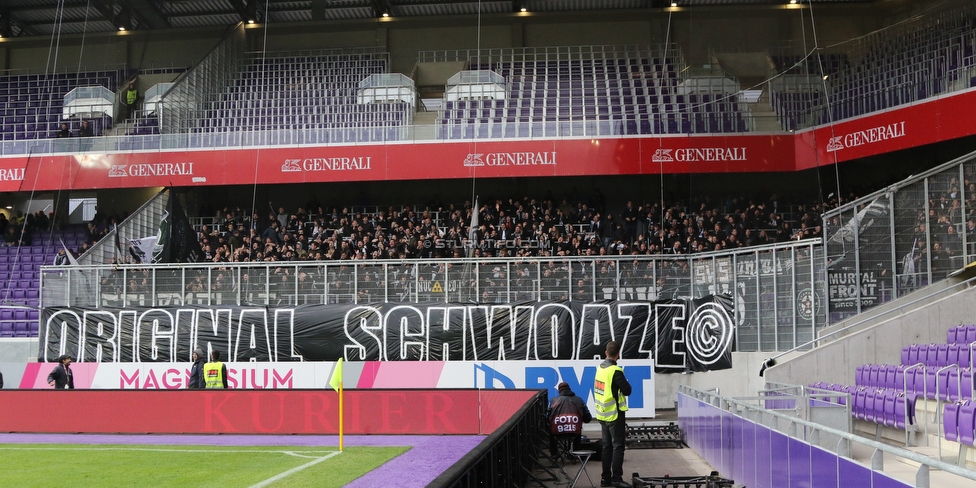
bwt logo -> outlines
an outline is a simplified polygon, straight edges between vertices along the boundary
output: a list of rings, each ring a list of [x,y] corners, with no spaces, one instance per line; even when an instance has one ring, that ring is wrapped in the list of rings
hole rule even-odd
[[[597,369],[596,365],[582,368],[578,375],[577,368],[565,366],[557,367],[524,367],[524,389],[549,389],[551,397],[558,395],[556,387],[561,381],[566,382],[577,395],[584,399],[590,398],[593,392]],[[484,363],[479,363],[474,365],[473,387],[487,389],[512,389],[518,387],[513,379],[499,371],[490,367]],[[632,393],[628,399],[628,403],[631,408],[644,408],[644,382],[651,379],[653,373],[650,365],[628,365],[623,367],[626,376],[633,389]]]
[[[671,154],[673,149],[657,149],[652,157],[652,162],[672,162],[675,160]]]

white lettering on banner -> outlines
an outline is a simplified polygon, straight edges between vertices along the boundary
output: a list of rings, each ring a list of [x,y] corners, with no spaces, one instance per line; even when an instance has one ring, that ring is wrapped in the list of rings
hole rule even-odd
[[[363,156],[358,157],[309,158],[303,159],[286,159],[281,168],[281,172],[342,171],[362,171],[371,169],[371,157]]]
[[[854,132],[844,135],[831,137],[826,148],[827,152],[834,152],[842,149],[856,147],[868,144],[872,144],[891,139],[903,137],[906,135],[905,128],[905,121],[872,128],[865,130]]]
[[[488,153],[487,154],[479,153],[468,154],[462,164],[469,167],[476,166],[519,166],[542,165],[557,165],[556,159],[557,153],[553,151],[551,152],[510,152]]]
[[[652,162],[672,162],[676,161],[685,162],[711,162],[734,161],[747,161],[747,148],[743,147],[736,148],[690,148],[668,149],[658,148],[652,156]]]
[[[134,164],[128,165],[122,164],[112,165],[108,173],[108,177],[136,177],[159,176],[189,176],[194,174],[193,162],[184,162],[182,163],[156,163]]]
[[[0,181],[23,181],[25,173],[25,170],[21,168],[12,168],[10,169],[0,169]]]
[[[661,367],[682,368],[688,366],[682,355],[673,354],[676,348],[688,351],[692,358],[709,365],[728,351],[733,333],[729,313],[711,303],[700,304],[686,320],[684,304],[635,303],[585,304],[576,312],[564,303],[545,303],[526,305],[464,305],[430,306],[399,305],[385,309],[364,304],[348,308],[341,327],[346,340],[329,347],[349,360],[399,361],[404,360],[557,360],[590,359],[590,346],[582,338],[592,335],[594,343],[615,338],[625,350],[629,346],[641,358],[656,357]],[[79,352],[78,363],[94,361],[105,363],[124,361],[133,363],[188,360],[177,356],[177,350],[190,351],[198,347],[205,350],[224,349],[230,361],[272,362],[303,361],[301,338],[295,340],[297,308],[271,308],[172,308],[97,310],[58,309],[46,317],[42,325],[43,359],[49,361],[65,352],[64,348]],[[709,329],[710,343],[659,344],[659,336],[692,337],[702,326]],[[77,334],[77,344],[68,347],[63,338]],[[446,336],[434,336],[433,330],[451,332]]]

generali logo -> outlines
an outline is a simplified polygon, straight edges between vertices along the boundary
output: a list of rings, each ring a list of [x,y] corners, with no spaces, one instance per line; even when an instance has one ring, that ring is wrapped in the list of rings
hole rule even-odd
[[[826,147],[826,152],[835,152],[843,149],[881,142],[886,140],[898,138],[905,136],[905,122],[902,121],[891,124],[854,132],[844,135],[831,137]]]
[[[169,176],[190,176],[194,175],[193,162],[183,162],[181,163],[157,163],[135,164],[128,165],[124,164],[120,164],[112,165],[108,172],[108,176],[113,178],[126,177]]]
[[[6,169],[0,168],[0,181],[24,181],[25,169],[21,168],[16,168]]]
[[[487,153],[471,153],[466,156],[462,164],[467,167],[488,166],[519,166],[542,165],[556,165],[557,151],[550,152],[509,152]]]
[[[651,158],[652,162],[710,162],[733,161],[747,161],[747,151],[745,147],[739,147],[737,148],[688,148],[670,149],[660,148],[655,151]]]
[[[334,158],[317,158],[295,159],[286,159],[281,166],[281,172],[306,172],[329,171],[362,171],[371,169],[371,157],[336,157]]]

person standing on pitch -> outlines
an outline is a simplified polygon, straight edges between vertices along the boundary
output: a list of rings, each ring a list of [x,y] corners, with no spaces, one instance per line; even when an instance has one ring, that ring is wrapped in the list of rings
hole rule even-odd
[[[606,359],[599,366],[596,373],[593,392],[595,403],[596,418],[602,425],[602,472],[601,487],[631,488],[631,485],[623,480],[623,464],[626,432],[625,413],[628,408],[626,397],[631,394],[632,388],[621,369],[617,364],[620,354],[619,342],[609,341],[605,349]]]
[[[227,376],[227,366],[220,361],[220,351],[214,350],[211,354],[211,361],[205,364],[203,369],[204,373],[205,388],[211,389],[216,388],[228,389]]]
[[[194,350],[192,357],[193,361],[190,372],[190,376],[188,381],[187,388],[192,389],[201,389],[206,387],[206,384],[203,373],[205,362],[204,355],[202,349],[198,348]]]
[[[57,389],[74,389],[73,377],[72,372],[69,366],[72,361],[71,355],[66,354],[59,357],[58,360],[60,364],[53,369],[47,378],[49,385]]]

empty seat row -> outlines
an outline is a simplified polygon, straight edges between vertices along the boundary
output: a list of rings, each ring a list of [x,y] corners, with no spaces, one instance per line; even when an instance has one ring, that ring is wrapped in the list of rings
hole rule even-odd
[[[33,337],[37,336],[37,322],[21,321],[12,321],[6,322],[0,321],[0,337]]]
[[[903,347],[901,355],[901,361],[903,365],[923,364],[929,367],[941,367],[954,364],[964,367],[970,367],[971,351],[972,347],[968,341],[963,343],[941,344],[915,344]]]
[[[953,401],[973,398],[974,380],[974,369],[952,365],[945,367],[908,367],[901,365],[864,365],[857,368],[855,380],[858,387],[892,389],[921,396],[930,399],[937,399],[943,401]]]
[[[953,344],[954,343],[961,343],[968,344],[976,342],[976,324],[969,324],[967,325],[960,325],[950,328],[947,333],[947,343]]]
[[[39,311],[36,309],[21,309],[5,308],[0,310],[0,322],[17,321],[36,321],[39,317]]]
[[[893,427],[903,429],[915,423],[915,401],[917,397],[912,393],[886,388],[863,387],[820,382],[809,385],[817,389],[834,391],[844,395],[837,396],[813,394],[814,400],[844,405],[847,401],[848,395],[851,400],[851,415],[855,418]]]
[[[957,442],[971,446],[976,444],[976,402],[969,400],[958,402],[954,402],[946,403],[943,407],[943,430],[945,438],[950,441]]]

